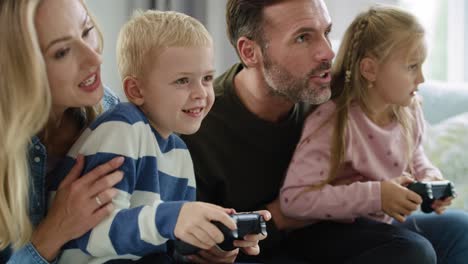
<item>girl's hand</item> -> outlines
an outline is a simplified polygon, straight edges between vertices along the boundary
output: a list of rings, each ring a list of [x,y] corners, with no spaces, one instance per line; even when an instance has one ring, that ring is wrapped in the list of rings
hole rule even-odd
[[[112,198],[117,195],[117,190],[112,187],[122,180],[124,174],[120,171],[116,171],[123,163],[124,157],[117,157],[106,163],[97,167],[81,177],[80,176],[84,166],[84,157],[79,155],[74,166],[59,186],[52,204],[45,219],[37,227],[32,236],[31,242],[43,257],[50,261],[54,259],[63,245],[72,239],[77,238],[83,235],[99,223],[113,211]]]
[[[404,222],[407,216],[417,209],[422,202],[422,200],[420,196],[414,192],[404,187],[410,183],[414,182],[414,180],[407,176],[402,176],[391,180],[385,181],[381,183],[381,194],[382,210],[388,215],[392,217],[396,220],[400,222]]]
[[[448,197],[442,200],[436,200],[433,202],[431,206],[438,215],[443,214],[446,209],[450,206],[452,201],[455,198],[453,197]]]

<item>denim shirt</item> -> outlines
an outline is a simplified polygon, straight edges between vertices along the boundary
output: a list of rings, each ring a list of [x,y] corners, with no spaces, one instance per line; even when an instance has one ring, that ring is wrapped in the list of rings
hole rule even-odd
[[[35,228],[44,218],[47,212],[47,192],[45,184],[46,176],[47,152],[45,147],[36,135],[32,139],[28,149],[28,162],[30,170],[29,214],[30,220]],[[40,255],[31,242],[30,242],[12,254],[10,247],[0,253],[0,262],[3,263],[10,257],[7,264],[49,264],[49,262]],[[104,110],[107,110],[118,103],[119,101],[118,97],[105,86],[102,103]],[[56,263],[56,259],[54,261],[50,263]]]

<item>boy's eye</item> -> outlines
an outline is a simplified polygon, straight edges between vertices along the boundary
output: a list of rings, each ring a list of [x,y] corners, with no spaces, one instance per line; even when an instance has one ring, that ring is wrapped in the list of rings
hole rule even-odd
[[[183,78],[181,78],[175,81],[175,84],[181,85],[189,83],[189,79],[185,77]]]
[[[213,75],[206,75],[208,76],[204,76],[203,79],[204,82],[211,82],[213,79]]]
[[[57,51],[54,55],[55,60],[56,59],[60,59],[66,56],[70,50],[69,48],[64,48],[66,49],[61,49]]]
[[[418,68],[418,64],[411,64],[409,67],[410,70],[414,70]]]

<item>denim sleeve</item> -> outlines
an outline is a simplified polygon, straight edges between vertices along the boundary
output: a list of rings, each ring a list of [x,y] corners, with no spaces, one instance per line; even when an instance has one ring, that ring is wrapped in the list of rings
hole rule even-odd
[[[120,102],[120,100],[110,88],[106,86],[104,86],[104,95],[102,101],[102,105],[105,112]]]
[[[17,251],[15,251],[7,263],[8,264],[56,264],[57,260],[52,261],[54,262],[49,262],[43,258],[31,243],[29,243]]]

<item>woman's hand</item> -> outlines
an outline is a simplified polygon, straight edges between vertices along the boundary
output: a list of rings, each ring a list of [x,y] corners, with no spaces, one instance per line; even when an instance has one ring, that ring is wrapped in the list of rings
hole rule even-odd
[[[84,157],[79,155],[74,166],[59,186],[56,195],[45,219],[37,227],[32,236],[31,242],[42,256],[46,259],[50,261],[54,259],[63,245],[72,239],[77,238],[83,235],[99,223],[113,211],[112,198],[117,195],[118,191],[112,187],[123,179],[123,173],[120,171],[116,171],[123,163],[124,157],[117,157],[106,163],[97,167],[81,177],[80,176],[84,166]]]

